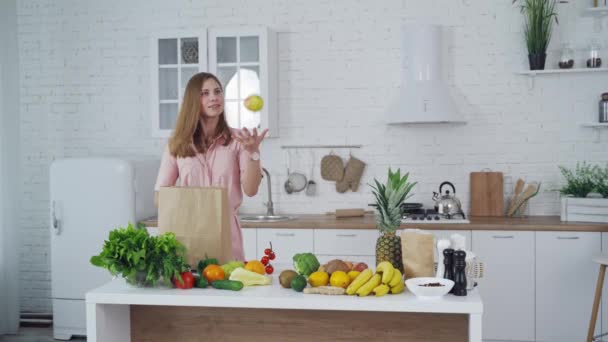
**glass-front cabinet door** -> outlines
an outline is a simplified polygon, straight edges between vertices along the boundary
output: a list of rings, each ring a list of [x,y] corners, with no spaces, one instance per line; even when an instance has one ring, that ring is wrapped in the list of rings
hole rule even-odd
[[[277,74],[278,66],[276,44],[276,34],[268,28],[262,27],[238,27],[236,28],[212,28],[208,29],[209,70],[219,78],[225,90],[225,110],[229,126],[236,128],[256,128],[261,129],[268,128],[271,136],[278,137],[277,98]],[[261,111],[255,112],[248,110],[244,105],[244,100],[251,95],[260,95],[264,101],[264,105]]]
[[[207,70],[207,42],[206,29],[196,34],[179,33],[158,35],[152,38],[151,64],[152,68],[151,76],[152,110],[152,134],[156,137],[169,137],[174,127],[187,82],[196,73]]]

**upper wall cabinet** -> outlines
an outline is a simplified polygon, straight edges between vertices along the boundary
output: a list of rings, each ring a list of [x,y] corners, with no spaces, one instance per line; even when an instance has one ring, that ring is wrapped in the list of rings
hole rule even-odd
[[[265,27],[235,27],[233,28],[212,28],[208,29],[209,70],[219,78],[225,89],[225,110],[229,126],[236,128],[248,128],[269,129],[269,136],[278,137],[278,126],[277,95],[278,81],[277,40],[276,33]],[[264,101],[264,105],[262,110],[258,112],[253,112],[244,107],[243,100],[253,94],[260,94]]]
[[[151,67],[151,88],[152,135],[156,137],[169,137],[175,124],[180,104],[188,81],[196,73],[207,70],[208,63],[207,58],[207,33],[204,29],[196,33],[186,33],[182,32],[152,36]]]

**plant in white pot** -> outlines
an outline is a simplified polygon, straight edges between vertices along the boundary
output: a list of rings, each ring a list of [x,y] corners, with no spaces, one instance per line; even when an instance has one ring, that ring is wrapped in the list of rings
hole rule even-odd
[[[562,166],[559,167],[562,174],[566,180],[566,184],[560,189],[561,196],[561,209],[560,216],[562,221],[603,222],[608,222],[608,164],[604,169],[598,165],[592,165],[585,163],[579,164],[578,162],[574,171]]]

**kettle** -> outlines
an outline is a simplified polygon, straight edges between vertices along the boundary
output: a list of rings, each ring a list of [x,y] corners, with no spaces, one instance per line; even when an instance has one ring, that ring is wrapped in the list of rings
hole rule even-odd
[[[441,183],[439,187],[439,192],[433,192],[433,199],[435,202],[435,210],[440,214],[448,216],[457,215],[462,215],[461,203],[459,199],[455,195],[455,186],[450,182],[446,181]],[[443,194],[443,187],[448,184],[452,189],[452,194],[450,194],[450,190],[445,190],[445,194]]]

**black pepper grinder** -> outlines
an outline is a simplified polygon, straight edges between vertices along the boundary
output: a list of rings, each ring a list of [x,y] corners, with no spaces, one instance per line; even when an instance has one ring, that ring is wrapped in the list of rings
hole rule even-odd
[[[451,292],[452,293],[457,296],[467,296],[467,283],[465,271],[466,263],[466,251],[459,250],[454,252],[453,256],[454,260],[454,286]]]
[[[454,272],[453,259],[454,249],[450,248],[448,248],[443,251],[444,258],[443,262],[445,267],[443,278],[451,280],[454,280]]]

